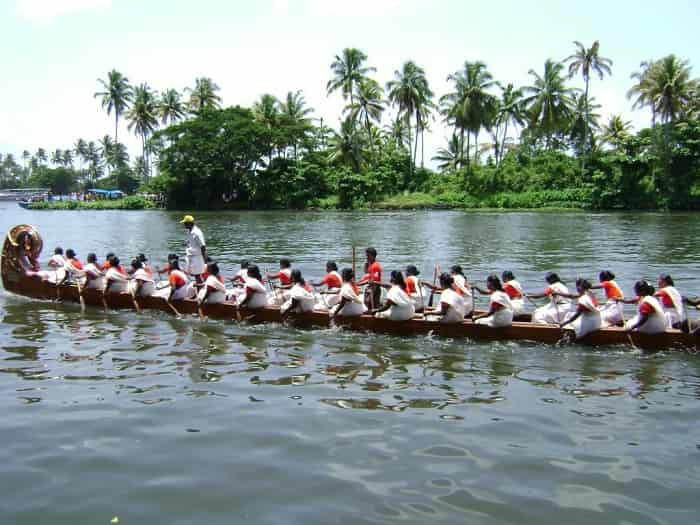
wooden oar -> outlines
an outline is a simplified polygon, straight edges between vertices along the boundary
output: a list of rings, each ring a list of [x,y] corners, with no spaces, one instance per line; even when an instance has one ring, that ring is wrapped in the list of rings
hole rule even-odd
[[[631,335],[631,331],[628,331],[624,328],[626,324],[626,322],[624,314],[624,304],[623,302],[622,305],[617,305],[622,307],[620,307],[620,313],[622,320],[623,324],[623,328],[625,331],[630,344],[635,350],[638,349],[636,345],[634,343]]]
[[[81,312],[85,312],[86,307],[85,304],[85,300],[84,300],[82,287],[79,279],[77,279],[76,282],[77,287],[78,291],[81,308]]]
[[[102,296],[101,298],[105,313],[106,312],[108,311],[108,306],[106,297],[107,287],[105,286],[102,291]]]
[[[166,303],[176,316],[176,317],[180,318],[181,316],[180,312],[176,309],[174,305],[167,299],[164,299]]]
[[[434,267],[433,284],[432,282],[434,288],[436,286],[439,265],[435,265]],[[433,287],[432,289],[431,287],[431,292],[430,294],[428,307],[432,309],[435,291]]]
[[[136,298],[136,294],[134,290],[130,291],[130,295],[131,295],[133,303],[137,312],[137,313],[141,313],[141,309]]]

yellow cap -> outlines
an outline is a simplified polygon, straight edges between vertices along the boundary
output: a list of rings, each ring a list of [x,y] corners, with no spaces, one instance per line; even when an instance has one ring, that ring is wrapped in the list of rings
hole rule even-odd
[[[183,219],[179,222],[182,223],[194,223],[195,221],[193,216],[189,215],[185,215]]]

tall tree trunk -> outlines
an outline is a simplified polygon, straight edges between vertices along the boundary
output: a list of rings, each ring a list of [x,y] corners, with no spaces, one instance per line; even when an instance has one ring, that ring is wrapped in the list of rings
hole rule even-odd
[[[464,154],[465,150],[464,143],[464,127],[460,128],[460,133],[459,154],[459,165],[460,167],[464,166]]]
[[[115,107],[115,144],[118,143],[118,113]]]
[[[408,135],[409,157],[409,171],[410,179],[413,180],[413,165],[411,156],[412,140],[411,135],[410,114],[407,113],[406,123],[407,125]]]
[[[470,153],[470,138],[471,132],[467,131],[467,142],[466,153],[467,157],[466,160],[466,162],[468,166],[471,162]]]
[[[585,105],[584,109],[585,113],[584,117],[583,136],[583,149],[581,163],[581,169],[582,175],[585,171],[586,157],[588,152],[587,135],[587,130],[589,118],[589,105],[588,101],[589,83],[589,79],[586,75],[585,82],[585,99],[584,101]]]
[[[504,127],[503,139],[502,139],[500,151],[500,155],[501,163],[504,156],[505,143],[507,138],[508,124],[508,120],[510,119],[506,119]]]

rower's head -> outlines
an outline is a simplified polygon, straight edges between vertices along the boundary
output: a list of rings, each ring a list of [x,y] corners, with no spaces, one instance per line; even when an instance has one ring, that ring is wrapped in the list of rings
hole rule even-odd
[[[503,282],[507,282],[515,279],[515,277],[512,271],[506,270],[507,271],[503,271],[501,277]]]
[[[545,275],[545,279],[547,283],[552,284],[559,282],[560,282],[560,278],[556,272],[549,272]]]
[[[145,263],[149,261],[144,253],[139,253],[141,254],[138,254],[137,258],[141,263]]]
[[[392,270],[390,276],[390,283],[396,285],[397,285],[402,288],[405,288],[405,283],[404,278],[402,272],[401,272],[397,270]]]
[[[74,250],[72,249],[67,249],[66,252],[66,256],[68,259],[72,259],[76,257],[76,254]]]
[[[169,260],[170,271],[176,270],[180,270],[179,262],[179,258],[175,257],[175,258]]]
[[[405,270],[406,275],[411,276],[418,276],[420,273],[416,266],[414,265],[408,265]]]
[[[296,284],[305,284],[305,281],[300,270],[298,269],[293,269],[291,273],[291,281]]]
[[[440,287],[444,289],[451,288],[454,282],[454,281],[453,277],[449,274],[445,272],[439,276]]]
[[[259,267],[255,264],[249,264],[247,268],[247,272],[249,277],[254,278],[261,281],[262,277]]]
[[[661,288],[668,286],[674,286],[674,282],[672,278],[669,274],[660,274],[658,280],[658,287]]]
[[[450,270],[452,275],[464,275],[462,267],[459,265],[453,265]]]
[[[184,225],[186,229],[191,230],[194,226],[195,224],[194,217],[190,215],[185,215],[181,221],[180,222]]]
[[[352,269],[350,268],[344,268],[341,272],[341,277],[343,282],[351,282],[354,278],[354,273]]]
[[[169,253],[167,257],[168,262],[170,262],[174,260],[178,260],[179,258],[179,256],[177,254],[173,253]]]
[[[54,254],[57,255],[63,255],[64,252],[63,251],[62,247],[56,247],[54,251]]]
[[[90,263],[94,264],[97,262],[97,258],[95,253],[88,253],[87,257],[87,261],[90,265]]]
[[[291,261],[287,258],[281,258],[279,261],[279,265],[281,269],[291,268]]]
[[[132,269],[135,271],[142,268],[143,266],[142,262],[138,259],[140,258],[134,258],[133,260],[132,258],[131,265]]]
[[[604,270],[599,273],[599,281],[601,282],[610,281],[615,279],[615,275],[611,272],[607,270]]]
[[[251,264],[249,260],[245,259],[240,262],[241,269],[247,269],[250,265]]]
[[[577,278],[576,283],[576,288],[579,293],[583,293],[591,289],[591,284],[587,279],[581,278]]]
[[[328,260],[326,264],[326,272],[338,271],[338,267],[335,261],[331,260]]]
[[[207,263],[207,272],[211,275],[218,276],[220,272],[219,265],[215,262],[211,262]]]
[[[118,268],[120,265],[120,260],[116,255],[115,257],[114,255],[109,258],[110,267],[114,268]]]
[[[488,275],[486,283],[489,290],[494,291],[502,291],[502,286],[501,281],[496,274],[493,274],[489,276]]]
[[[377,252],[375,248],[373,247],[368,247],[365,252],[367,260],[370,262],[374,262],[375,261],[377,256]]]
[[[112,252],[108,252],[105,256],[105,260],[108,262],[112,261],[110,260],[116,255]]]
[[[635,294],[639,297],[649,296],[654,294],[654,289],[646,280],[642,280],[635,283],[634,288]]]

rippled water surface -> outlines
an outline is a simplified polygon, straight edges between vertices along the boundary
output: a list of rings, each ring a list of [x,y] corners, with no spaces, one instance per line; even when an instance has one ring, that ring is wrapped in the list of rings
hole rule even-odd
[[[402,338],[328,330],[304,331],[273,325],[255,326],[170,318],[160,313],[80,311],[80,306],[24,299],[0,290],[0,431],[0,524],[93,523],[204,524],[422,523],[697,524],[700,507],[700,357],[681,353],[639,354],[625,348],[588,349],[576,346],[468,342],[424,337]],[[412,212],[363,214],[277,213],[199,214],[211,252],[230,273],[242,257],[250,257],[271,268],[280,255],[289,255],[308,277],[320,277],[326,258],[349,266],[352,246],[376,245],[386,270],[416,263],[430,280],[435,264],[462,263],[469,277],[480,281],[491,271],[511,268],[529,290],[541,289],[543,272],[553,268],[569,279],[611,267],[629,294],[633,280],[669,271],[684,291],[698,294],[700,231],[696,215],[633,214]],[[0,202],[0,228],[27,221],[40,229],[45,241],[45,260],[55,244],[75,248],[80,256],[114,250],[124,259],[142,250],[160,262],[170,250],[182,252],[184,236],[176,214],[164,212],[31,212]]]

